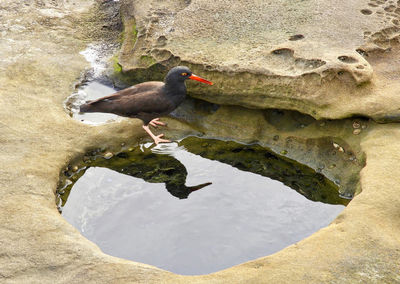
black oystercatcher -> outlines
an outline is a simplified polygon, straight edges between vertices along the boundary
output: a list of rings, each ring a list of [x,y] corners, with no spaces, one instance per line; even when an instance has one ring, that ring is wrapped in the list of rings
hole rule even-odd
[[[164,134],[154,135],[149,128],[149,124],[155,127],[158,125],[165,125],[163,122],[159,121],[159,117],[170,113],[182,103],[186,95],[185,79],[189,79],[196,80],[207,84],[212,85],[213,83],[193,74],[188,67],[183,66],[179,66],[171,69],[168,73],[163,82],[154,81],[141,83],[93,101],[89,101],[79,107],[81,112],[98,112],[111,113],[126,117],[137,118],[141,119],[144,123],[143,128],[152,138],[156,144],[163,142],[171,142],[161,138]]]

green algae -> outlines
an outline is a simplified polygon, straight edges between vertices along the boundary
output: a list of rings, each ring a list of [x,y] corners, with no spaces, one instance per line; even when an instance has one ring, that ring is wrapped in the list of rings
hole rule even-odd
[[[112,64],[114,73],[118,73],[117,74],[122,72],[122,67],[119,63],[118,55],[116,53],[111,59]]]
[[[277,154],[268,149],[257,144],[246,145],[230,141],[225,141],[213,139],[202,139],[195,137],[188,137],[179,143],[183,146],[190,152],[196,154],[208,159],[215,160],[228,164],[241,170],[250,172],[271,178],[282,182],[312,201],[318,201],[331,204],[340,204],[347,205],[349,200],[339,197],[338,186],[323,175],[306,166],[295,161]]]
[[[157,62],[152,56],[144,55],[140,57],[140,62],[145,65],[149,67],[157,63]]]
[[[307,166],[277,154],[268,149],[257,144],[246,145],[235,142],[212,139],[203,139],[191,136],[182,140],[179,145],[184,147],[187,151],[211,160],[215,160],[228,164],[241,170],[250,172],[277,180],[292,188],[312,201],[318,201],[330,204],[340,204],[347,205],[350,200],[339,197],[338,186],[326,177]],[[142,179],[150,183],[164,183],[167,189],[172,195],[181,199],[188,197],[191,192],[203,188],[211,183],[206,183],[190,187],[186,186],[187,171],[184,165],[178,160],[168,154],[157,154],[143,147],[137,146],[115,155],[111,158],[104,158],[104,151],[97,149],[90,152],[85,155],[80,165],[67,167],[62,174],[61,181],[57,191],[60,209],[64,206],[74,183],[82,176],[88,167],[105,167],[121,173]]]
[[[134,21],[133,25],[132,23],[130,28],[131,32],[131,40],[133,45],[135,45],[135,44],[137,40],[138,32],[136,27],[136,23]]]

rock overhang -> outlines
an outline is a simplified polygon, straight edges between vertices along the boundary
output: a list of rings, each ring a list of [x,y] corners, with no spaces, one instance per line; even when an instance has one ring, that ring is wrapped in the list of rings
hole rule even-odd
[[[163,282],[167,283],[252,282],[294,282],[314,283],[325,282],[399,282],[399,224],[397,216],[400,202],[398,192],[399,178],[392,173],[398,171],[400,131],[397,124],[374,125],[362,134],[361,145],[366,157],[366,164],[361,173],[362,193],[355,198],[345,210],[331,225],[308,238],[276,254],[209,275],[192,277],[183,277],[146,265],[112,257],[104,254],[92,243],[84,238],[58,215],[54,201],[54,196],[59,170],[72,159],[82,154],[90,147],[118,148],[122,142],[135,143],[141,135],[138,121],[125,121],[100,127],[89,127],[70,120],[62,107],[62,103],[73,90],[73,83],[87,65],[79,53],[92,38],[82,36],[82,29],[88,29],[81,19],[87,12],[96,18],[99,13],[89,13],[86,8],[94,3],[90,1],[72,0],[70,5],[60,1],[38,1],[30,3],[22,1],[2,1],[0,9],[3,18],[0,45],[6,56],[0,59],[1,102],[0,125],[2,132],[0,139],[0,185],[2,196],[0,203],[0,282],[11,283],[83,283],[118,283],[122,282],[155,283]],[[396,85],[394,81],[398,79],[396,66],[390,65],[397,52],[394,50],[368,60],[372,66],[383,66],[374,68],[376,79],[374,83],[381,92],[381,97],[365,96],[372,103],[379,102],[380,106],[368,113],[381,112],[381,116],[397,116],[396,105]],[[49,18],[48,12],[39,22],[36,16],[38,6],[44,6],[67,16],[63,18]],[[390,29],[376,36],[380,48],[386,48],[388,43],[380,39],[390,33],[390,38],[395,41],[398,30]],[[362,96],[349,87],[354,97],[337,96],[352,107],[353,103],[360,105]],[[329,106],[338,102],[325,97],[314,105],[330,110]],[[296,101],[285,100],[295,106],[308,104],[300,98]],[[392,96],[388,97],[388,90],[379,84],[390,82]],[[245,72],[243,79],[252,77]],[[202,65],[197,70],[206,72]],[[15,27],[9,29],[13,23],[18,23]],[[391,114],[388,105],[393,105]]]
[[[207,0],[177,1],[161,4],[156,1],[128,1],[123,2],[123,17],[125,25],[125,39],[118,59],[123,71],[135,79],[135,72],[146,68],[163,69],[179,64],[185,64],[217,83],[205,92],[191,85],[190,92],[194,97],[221,104],[232,104],[255,108],[274,108],[293,109],[319,118],[341,118],[356,115],[361,115],[387,121],[394,117],[383,118],[381,113],[387,111],[392,114],[396,112],[393,102],[400,103],[397,98],[381,96],[381,91],[376,85],[376,73],[367,56],[369,52],[386,50],[385,40],[396,41],[395,22],[400,16],[387,8],[398,5],[378,3],[372,8],[373,1],[341,1],[337,2],[305,1],[211,1]],[[377,101],[381,98],[392,102],[370,106],[371,101]],[[231,100],[231,95],[235,95],[235,100]],[[379,8],[386,12],[381,14]]]

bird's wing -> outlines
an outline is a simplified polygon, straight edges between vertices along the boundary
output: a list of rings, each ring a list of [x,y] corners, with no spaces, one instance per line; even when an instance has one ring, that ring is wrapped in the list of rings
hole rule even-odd
[[[151,91],[157,90],[163,87],[164,83],[154,81],[156,82],[147,82],[135,85],[125,89],[119,91],[110,95],[102,97],[98,99],[86,102],[87,104],[92,105],[96,104],[100,102],[106,102],[117,101],[127,97],[129,97],[144,93]]]
[[[174,106],[172,102],[166,98],[166,96],[153,92],[145,92],[132,97],[128,100],[127,98],[123,98],[117,103],[124,105],[124,112],[130,116],[145,114],[145,113],[152,114],[162,114],[167,113],[173,110]]]
[[[113,113],[121,116],[134,117],[147,116],[150,114],[160,115],[168,113],[175,108],[172,102],[163,94],[154,90],[132,94],[115,94],[111,96],[102,98],[98,100],[88,103],[92,112],[102,112]]]

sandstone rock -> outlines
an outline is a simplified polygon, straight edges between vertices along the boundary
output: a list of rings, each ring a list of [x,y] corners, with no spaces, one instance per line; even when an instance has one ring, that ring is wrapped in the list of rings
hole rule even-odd
[[[123,15],[125,25],[124,40],[119,60],[123,72],[133,81],[141,81],[145,78],[162,79],[163,71],[176,64],[188,65],[195,71],[215,82],[214,87],[205,89],[192,84],[190,88],[192,96],[215,103],[237,105],[253,108],[276,108],[297,110],[317,118],[342,118],[356,114],[371,117],[379,121],[398,121],[400,99],[396,94],[400,88],[399,80],[384,75],[388,67],[398,73],[397,67],[392,64],[398,57],[398,52],[389,51],[398,42],[399,28],[399,15],[391,10],[397,10],[399,5],[380,1],[324,1],[316,3],[312,1],[233,1],[227,0],[212,2],[205,0],[182,1],[178,0],[165,2],[124,0]],[[387,62],[376,62],[383,51],[388,51]],[[385,76],[386,82],[375,79]]]
[[[365,163],[360,176],[361,191],[333,223],[308,238],[277,253],[209,275],[191,277],[176,275],[151,266],[108,256],[81,235],[61,217],[57,210],[54,194],[61,170],[81,159],[86,152],[97,148],[117,153],[123,142],[133,146],[144,134],[139,121],[131,119],[96,127],[85,125],[71,119],[63,108],[64,99],[74,91],[74,85],[88,65],[79,52],[96,38],[114,38],[115,32],[96,20],[102,12],[94,8],[94,1],[72,0],[11,1],[3,0],[0,4],[0,132],[0,283],[255,283],[312,283],[399,282],[400,253],[399,246],[400,225],[398,215],[400,204],[399,188],[400,178],[392,173],[399,171],[400,147],[400,131],[397,124],[380,125],[370,122],[359,136],[350,134],[353,128],[350,118],[345,123],[338,121],[315,122],[307,116],[295,117],[293,125],[281,120],[278,115],[260,109],[254,112],[235,106],[204,108],[210,117],[199,122],[193,115],[193,126],[174,120],[169,120],[172,131],[176,125],[180,133],[194,133],[193,127],[198,125],[213,137],[231,137],[240,133],[243,140],[256,138],[264,143],[275,143],[275,151],[287,150],[287,154],[310,159],[310,165],[324,145],[334,142],[346,149],[353,149]],[[266,105],[298,109],[317,117],[340,117],[352,114],[366,114],[375,118],[397,120],[397,89],[398,67],[393,63],[398,53],[396,47],[385,53],[364,48],[374,72],[370,83],[357,86],[357,76],[349,68],[343,80],[338,78],[314,86],[303,80],[298,69],[279,68],[279,64],[265,67],[272,72],[284,72],[279,75],[228,72],[212,64],[209,72],[193,61],[193,68],[225,83],[211,91],[231,97],[235,88],[227,78],[236,78],[247,84],[260,80],[259,86],[276,79],[275,98],[267,94],[265,99],[252,97],[241,87],[237,101],[244,105],[262,108]],[[372,29],[382,18],[384,26],[396,24],[396,4],[381,1],[297,2],[298,8],[289,5],[283,9],[284,1],[273,2],[276,12],[269,19],[276,21],[282,10],[298,9],[297,15],[305,15],[284,38],[291,45],[278,48],[292,48],[294,54],[282,52],[292,62],[299,58],[326,61],[319,71],[331,65],[335,56],[350,56],[362,61],[353,51],[367,41],[376,49],[386,49],[397,40],[397,29]],[[204,36],[207,43],[208,30],[203,31],[196,13],[214,17],[232,29],[232,33],[221,32],[225,42],[245,35],[240,20],[249,30],[253,24],[244,17],[233,19],[230,25],[226,20],[234,10],[222,5],[227,1],[213,2],[211,6],[202,6],[200,1],[160,2],[148,2],[158,11],[156,4],[172,10],[173,23],[158,21],[167,26],[175,25],[178,33],[196,32],[191,40]],[[312,19],[323,28],[326,39],[321,40],[329,55],[311,53],[314,46],[320,39],[301,26]],[[188,50],[166,37],[157,43],[169,48],[184,60],[201,58],[183,53]],[[126,9],[125,13],[134,13],[139,32],[144,34],[146,9],[138,7],[136,11]],[[230,124],[230,116],[248,113],[241,123],[249,123],[254,126],[241,130],[236,118]],[[255,8],[264,5],[261,1],[245,2],[252,12],[260,14]],[[345,161],[338,158],[332,172],[347,165]],[[191,19],[198,25],[197,31],[182,24],[190,25]],[[185,22],[183,14],[198,6]],[[304,78],[323,76],[315,70]],[[330,39],[336,39],[334,46],[339,52],[329,48]],[[279,90],[292,89],[292,98]],[[301,54],[298,44],[303,41],[306,47]],[[277,36],[276,40],[284,39],[275,24]],[[294,78],[281,74],[289,71],[295,73]],[[214,4],[218,13],[207,13]],[[343,69],[346,63],[339,60],[337,67]],[[368,28],[370,32],[364,40],[362,33]],[[265,56],[281,58],[281,54],[269,54]],[[312,154],[301,153],[302,149],[310,149]],[[318,132],[316,128],[326,128],[328,132]],[[298,141],[286,139],[296,135]],[[289,24],[298,18],[287,18]],[[220,121],[226,126],[217,128]],[[332,137],[343,137],[339,142]],[[336,15],[346,15],[339,20]],[[337,28],[339,21],[344,27]]]

